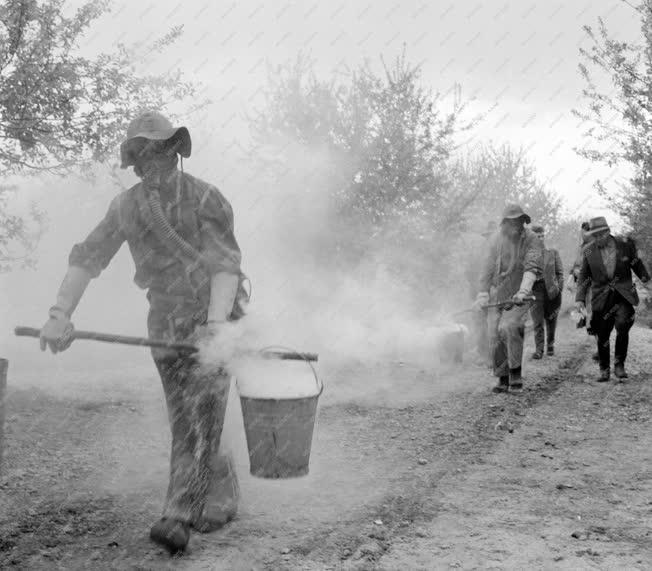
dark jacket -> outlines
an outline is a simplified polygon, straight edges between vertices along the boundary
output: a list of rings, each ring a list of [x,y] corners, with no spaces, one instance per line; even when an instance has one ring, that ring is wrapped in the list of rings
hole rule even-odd
[[[543,256],[543,273],[542,278],[544,282],[547,294],[549,299],[554,299],[562,292],[564,283],[564,273],[560,255],[556,249],[544,249]]]
[[[613,278],[609,280],[600,250],[593,242],[583,248],[576,297],[576,301],[585,302],[588,288],[591,287],[592,312],[601,312],[610,308],[614,302],[613,292],[617,292],[628,302],[633,306],[638,305],[639,301],[638,295],[632,279],[632,270],[645,284],[651,277],[642,261],[638,256],[636,246],[633,240],[612,236],[611,239],[615,241],[616,251],[616,264]]]
[[[508,240],[500,231],[493,236],[489,245],[489,250],[484,262],[480,278],[480,291],[490,293],[492,301],[505,301],[512,298],[517,292],[520,286],[525,271],[534,272],[537,277],[541,277],[542,271],[542,258],[543,248],[539,239],[530,229],[524,228],[518,243],[516,263],[510,273],[503,274],[508,269],[509,259],[509,247]]]

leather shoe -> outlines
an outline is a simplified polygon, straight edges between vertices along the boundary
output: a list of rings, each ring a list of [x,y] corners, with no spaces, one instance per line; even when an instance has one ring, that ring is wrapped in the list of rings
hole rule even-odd
[[[550,356],[554,356],[554,347],[550,346],[547,349],[547,355]]]
[[[628,378],[628,375],[624,367],[624,364],[620,363],[618,363],[614,365],[614,373],[617,378],[622,379]]]
[[[610,379],[610,370],[608,369],[601,369],[599,378],[596,380],[599,382],[608,382]]]
[[[170,518],[162,518],[153,525],[150,531],[150,536],[151,540],[167,549],[172,554],[184,551],[189,541],[190,533],[190,527],[188,523]]]

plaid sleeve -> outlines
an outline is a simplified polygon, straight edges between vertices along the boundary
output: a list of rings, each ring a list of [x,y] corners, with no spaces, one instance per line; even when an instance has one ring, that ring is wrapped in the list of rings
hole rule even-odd
[[[69,265],[85,268],[95,279],[106,268],[125,240],[120,218],[120,208],[121,196],[117,196],[111,203],[107,213],[102,221],[97,225],[83,242],[74,245],[69,256]]]
[[[226,272],[240,275],[241,253],[234,234],[234,219],[232,207],[216,187],[208,186],[203,190],[199,211],[200,227],[202,247],[202,254],[212,273]]]

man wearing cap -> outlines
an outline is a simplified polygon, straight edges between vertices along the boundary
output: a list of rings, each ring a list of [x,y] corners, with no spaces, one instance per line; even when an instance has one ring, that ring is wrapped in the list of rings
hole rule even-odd
[[[614,374],[619,379],[627,378],[625,363],[628,349],[629,331],[633,324],[635,316],[635,307],[639,302],[637,291],[632,279],[632,270],[646,286],[650,279],[649,273],[639,256],[633,239],[612,236],[605,217],[597,217],[590,220],[588,233],[593,242],[583,248],[576,297],[577,310],[584,312],[587,293],[590,286],[592,307],[591,328],[596,335],[600,370],[599,382],[607,382],[610,377],[610,337],[612,330],[616,328],[616,335],[614,357]]]
[[[560,256],[557,250],[552,248],[546,248],[544,239],[545,233],[544,227],[540,225],[532,225],[531,229],[540,241],[543,249],[542,276],[534,283],[533,292],[536,299],[531,306],[530,310],[533,324],[535,341],[535,350],[532,355],[532,359],[542,359],[544,351],[544,327],[547,353],[548,357],[554,355],[555,334],[558,314],[561,305],[564,277],[564,273]]]
[[[522,374],[522,362],[525,325],[528,309],[525,299],[531,295],[534,283],[541,274],[543,249],[540,240],[524,225],[530,223],[530,218],[518,204],[507,205],[501,218],[500,231],[496,233],[491,241],[480,279],[480,291],[476,303],[480,308],[491,302],[508,302],[506,306],[489,308],[489,330],[492,341],[493,372],[498,379],[498,384],[493,388],[493,392],[521,392],[523,387]]]
[[[172,341],[196,342],[210,338],[223,323],[242,316],[241,253],[234,235],[234,220],[230,204],[217,188],[177,169],[179,156],[187,158],[191,152],[191,137],[186,127],[175,128],[166,117],[154,111],[144,113],[131,122],[120,150],[123,168],[132,167],[142,181],[114,198],[105,217],[84,241],[73,246],[69,259],[69,267],[47,321],[41,331],[41,349],[50,348],[54,354],[69,347],[74,329],[70,319],[89,282],[103,271],[126,240],[136,267],[135,284],[147,292],[149,302],[148,329],[150,337]],[[172,436],[169,486],[162,518],[151,527],[150,538],[172,552],[185,550],[191,526],[200,531],[216,530],[234,516],[237,506],[238,488],[231,462],[220,450],[220,441],[231,378],[218,365],[210,370],[200,365],[195,356],[168,349],[153,349],[152,355],[163,384]]]

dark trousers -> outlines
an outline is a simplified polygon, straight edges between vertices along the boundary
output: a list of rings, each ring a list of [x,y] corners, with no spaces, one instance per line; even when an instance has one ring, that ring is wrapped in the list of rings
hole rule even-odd
[[[612,292],[614,302],[608,304],[608,309],[603,309],[599,311],[593,310],[591,327],[597,336],[597,341],[600,369],[604,370],[610,368],[610,337],[612,330],[616,328],[616,335],[614,357],[615,364],[624,364],[627,356],[629,337],[629,331],[634,323],[635,315],[634,307],[616,292]]]
[[[545,340],[548,348],[553,348],[555,343],[555,334],[559,309],[561,305],[561,294],[554,298],[549,298],[543,280],[535,283],[533,287],[533,293],[536,299],[532,304],[530,310],[533,326],[536,351],[543,352],[544,348],[544,328],[545,330]]]

